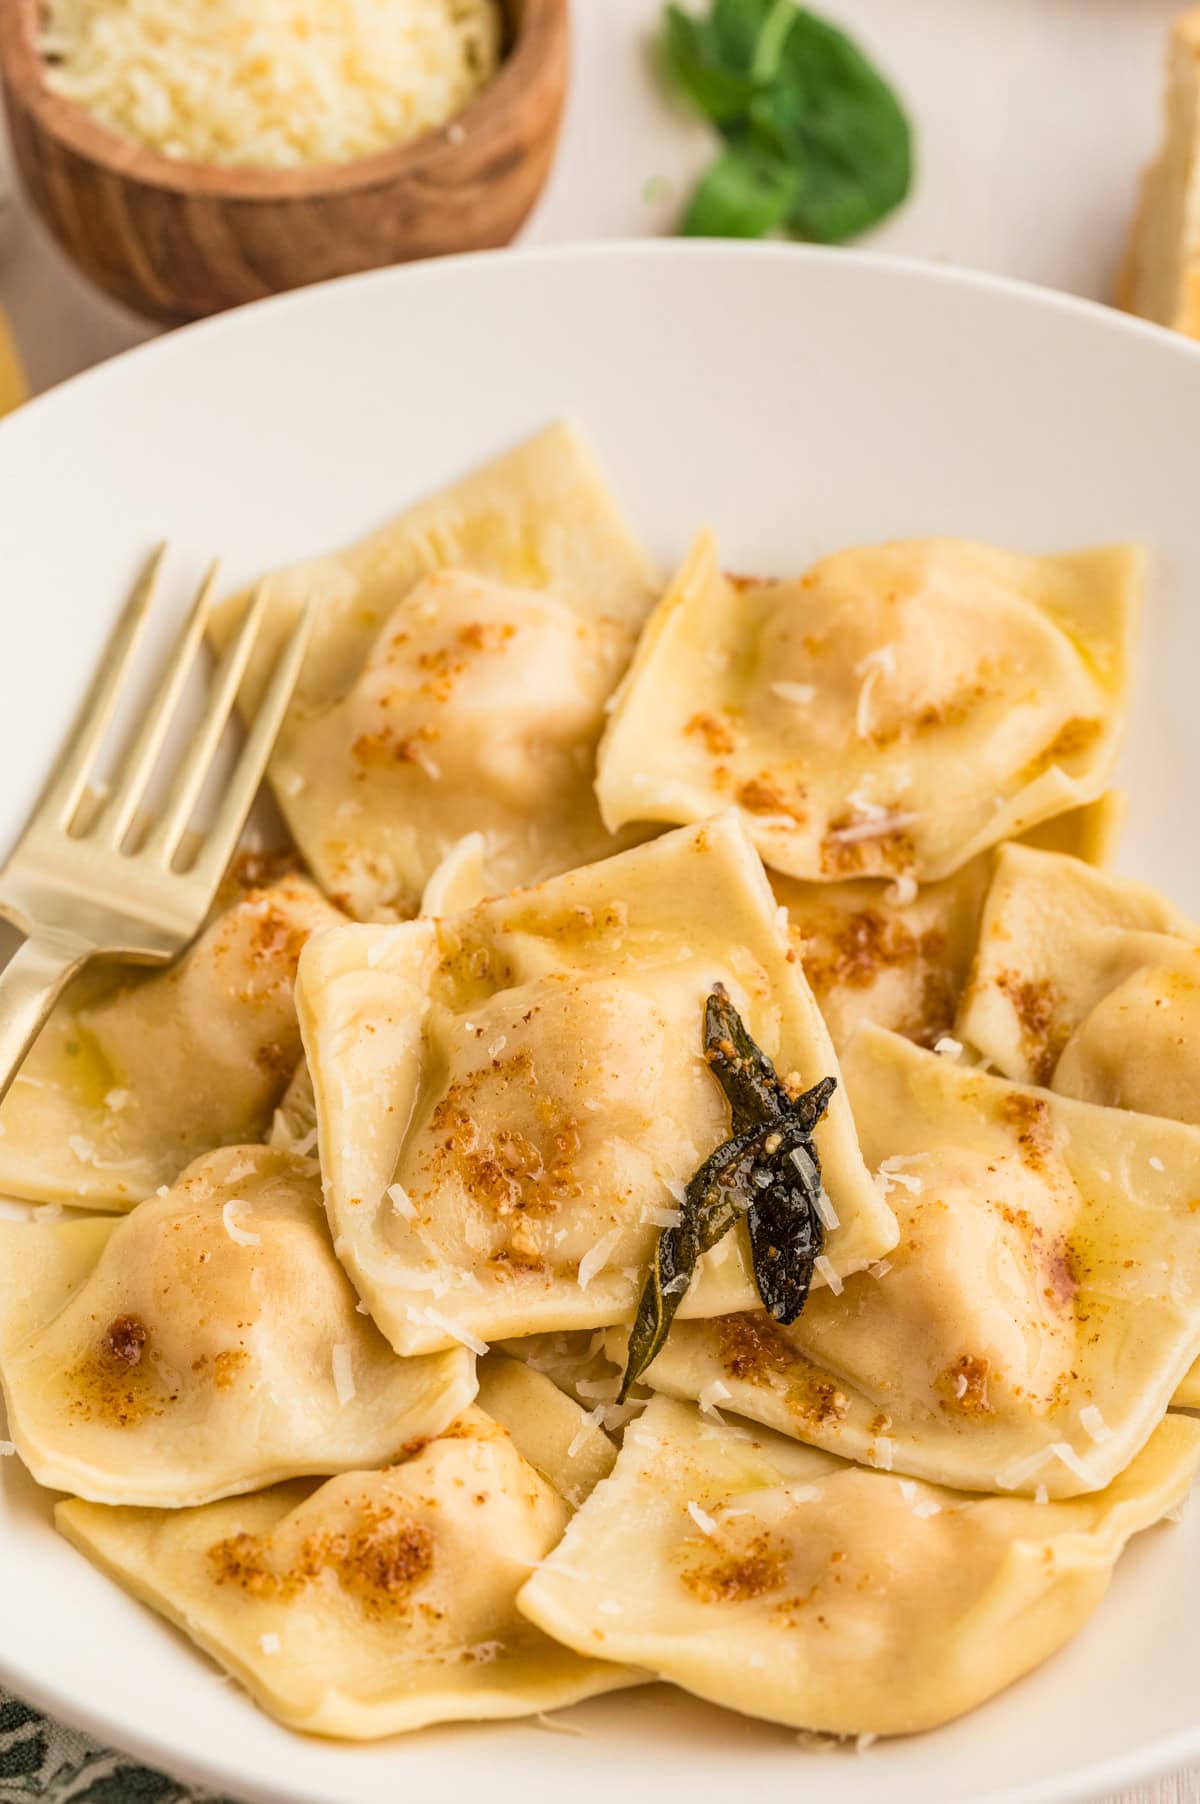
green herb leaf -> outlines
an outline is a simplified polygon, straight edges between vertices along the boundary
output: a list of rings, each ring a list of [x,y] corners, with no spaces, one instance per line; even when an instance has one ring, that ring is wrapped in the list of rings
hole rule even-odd
[[[723,984],[716,983],[706,1002],[704,1037],[706,1061],[719,1080],[731,1107],[733,1134],[740,1135],[761,1124],[774,1121],[790,1107],[789,1095],[778,1079],[772,1061],[759,1049],[732,1003]]]
[[[802,182],[789,222],[806,236],[822,242],[840,242],[867,229],[905,200],[912,180],[912,136],[909,122],[894,92],[847,36],[810,12],[797,10],[780,56],[776,79],[768,92],[757,96],[750,109],[754,126],[798,172]]]
[[[702,179],[685,214],[680,230],[694,236],[758,237],[781,228],[827,244],[841,242],[877,223],[907,197],[913,174],[912,131],[904,109],[890,86],[846,33],[791,0],[712,0],[710,15],[700,18],[673,4],[667,8],[664,39],[668,64],[682,90],[725,138],[727,147]]]
[[[724,55],[712,21],[699,19],[672,3],[665,9],[663,53],[669,75],[697,109],[718,126],[745,118],[758,90],[746,69],[739,68],[737,61]]]
[[[784,1326],[796,1320],[806,1305],[816,1260],[824,1249],[824,1229],[818,1205],[822,1190],[819,1156],[810,1136],[832,1093],[835,1080],[827,1079],[799,1101],[805,1106],[779,1126],[780,1145],[774,1147],[769,1161],[753,1174],[754,1199],[747,1218],[756,1283],[765,1309]]]
[[[680,228],[684,236],[730,238],[759,238],[787,223],[799,201],[800,183],[795,167],[774,152],[762,152],[749,145],[731,146],[709,166],[693,194]]]
[[[726,66],[759,81],[768,80],[773,72],[780,19],[786,22],[794,10],[794,0],[713,0],[711,26],[713,47]]]
[[[743,1217],[747,1220],[757,1285],[764,1305],[784,1325],[796,1319],[807,1301],[814,1265],[825,1244],[818,1203],[821,1193],[820,1162],[811,1137],[836,1088],[836,1079],[826,1078],[798,1098],[792,1098],[766,1054],[756,1045],[721,984],[716,985],[705,1003],[704,1054],[730,1102],[733,1133],[696,1172],[684,1193],[679,1224],[663,1230],[634,1316],[620,1401],[658,1354],[700,1259]]]
[[[659,1353],[700,1257],[718,1243],[750,1208],[752,1175],[759,1141],[765,1137],[765,1129],[758,1132],[737,1137],[719,1147],[693,1177],[686,1190],[679,1224],[661,1231],[652,1267],[641,1294],[631,1334],[619,1400],[624,1401],[630,1388]]]

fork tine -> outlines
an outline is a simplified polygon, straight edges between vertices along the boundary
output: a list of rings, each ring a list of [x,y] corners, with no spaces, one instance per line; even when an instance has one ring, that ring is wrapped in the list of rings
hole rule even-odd
[[[89,837],[98,838],[114,849],[119,849],[136,814],[173,719],[179,698],[190,672],[197,648],[204,634],[219,566],[215,560],[207,573],[174,650],[159,693],[117,778],[115,792],[90,830]]]
[[[191,873],[214,894],[236,845],[259,787],[291,698],[308,648],[314,614],[312,606],[306,604],[286,640],[204,844]]]
[[[255,592],[235,636],[221,657],[199,726],[172,781],[160,815],[141,849],[143,854],[169,864],[186,829],[228,721],[262,621],[268,597],[267,585],[263,582]]]
[[[116,706],[121,686],[133,659],[157,585],[166,549],[162,542],[150,556],[108,640],[99,668],[83,701],[63,751],[38,804],[37,815],[51,818],[56,828],[68,827],[77,809]]]

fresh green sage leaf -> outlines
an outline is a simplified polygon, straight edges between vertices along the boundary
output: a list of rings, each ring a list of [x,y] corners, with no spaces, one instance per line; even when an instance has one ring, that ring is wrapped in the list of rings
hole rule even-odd
[[[684,236],[757,239],[787,223],[798,202],[800,185],[795,167],[777,155],[758,151],[753,147],[732,145],[709,166],[693,194],[680,228]]]
[[[782,229],[819,242],[840,243],[876,224],[907,197],[913,177],[912,130],[901,103],[885,79],[846,33],[791,0],[712,0],[709,15],[700,17],[673,3],[666,11],[664,38],[667,61],[677,83],[726,140],[726,148],[702,178],[679,229],[691,236],[757,237]]]
[[[673,4],[667,7],[664,22],[663,54],[669,75],[698,111],[719,127],[745,117],[758,89],[747,73],[723,55],[711,20],[702,20]]]
[[[758,81],[769,79],[773,66],[774,42],[781,28],[774,21],[794,12],[794,0],[713,0],[711,23],[713,49],[726,66]]]
[[[775,79],[769,90],[756,95],[750,109],[754,130],[798,171],[799,189],[788,223],[809,238],[826,243],[842,242],[876,223],[905,199],[911,184],[913,167],[911,127],[896,95],[854,43],[839,30],[807,11],[798,10],[782,48]]]

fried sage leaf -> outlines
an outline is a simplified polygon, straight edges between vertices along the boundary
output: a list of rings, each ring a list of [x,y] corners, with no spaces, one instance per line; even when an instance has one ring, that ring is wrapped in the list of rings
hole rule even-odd
[[[704,1042],[706,1060],[721,1084],[731,1107],[733,1132],[735,1136],[783,1116],[791,1106],[788,1092],[779,1080],[772,1062],[753,1040],[732,1003],[723,984],[716,983],[705,1004]]]
[[[794,1116],[780,1126],[782,1142],[754,1175],[754,1198],[747,1219],[756,1282],[763,1305],[783,1326],[794,1322],[802,1311],[809,1295],[815,1262],[824,1248],[824,1228],[817,1204],[822,1190],[819,1158],[808,1129]],[[832,1080],[823,1080],[824,1104],[832,1093]],[[805,1102],[817,1095],[814,1091],[806,1093]]]
[[[717,984],[705,1003],[705,1055],[730,1104],[732,1135],[702,1165],[686,1188],[678,1224],[662,1230],[636,1312],[620,1395],[621,1401],[659,1352],[698,1262],[744,1216],[747,1220],[757,1285],[765,1307],[784,1324],[794,1321],[807,1301],[814,1265],[823,1248],[820,1162],[811,1137],[837,1086],[830,1077],[795,1098],[779,1079],[771,1061],[752,1039],[722,985]]]
[[[661,1231],[649,1274],[641,1294],[630,1339],[626,1371],[618,1400],[624,1401],[630,1388],[659,1352],[700,1257],[718,1242],[749,1208],[749,1189],[760,1132],[751,1132],[724,1142],[697,1171],[686,1189],[678,1224]]]

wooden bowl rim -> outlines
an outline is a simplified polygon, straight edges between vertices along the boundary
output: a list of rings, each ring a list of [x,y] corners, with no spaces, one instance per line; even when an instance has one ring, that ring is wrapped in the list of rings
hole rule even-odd
[[[525,0],[517,7],[504,0],[514,39],[495,76],[460,113],[420,137],[372,155],[343,162],[279,169],[218,165],[169,157],[109,129],[82,105],[54,92],[45,81],[46,65],[36,42],[36,21],[42,0],[0,0],[0,61],[6,82],[48,133],[81,158],[121,178],[179,194],[228,201],[265,202],[308,199],[389,185],[407,178],[442,174],[457,160],[473,153],[473,141],[495,136],[516,113],[523,98],[548,75],[557,81],[569,39],[569,0]]]

